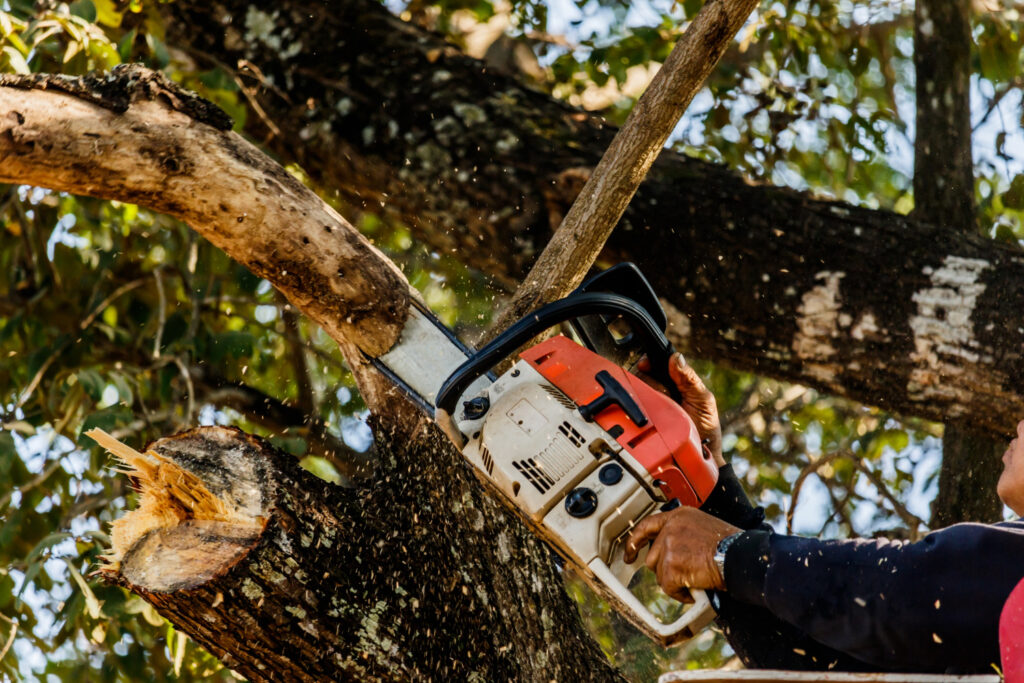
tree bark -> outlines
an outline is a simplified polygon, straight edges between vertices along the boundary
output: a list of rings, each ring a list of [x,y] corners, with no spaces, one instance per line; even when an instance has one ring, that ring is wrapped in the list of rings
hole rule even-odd
[[[954,419],[983,433],[1009,435],[1023,409],[1024,358],[1015,352],[1024,342],[1024,261],[1019,250],[938,225],[745,181],[728,169],[664,152],[609,241],[604,258],[635,260],[664,297],[687,319],[688,351],[742,369],[811,386],[901,413],[942,421]],[[165,4],[169,30],[188,29],[174,40],[230,68],[244,62],[260,69],[252,93],[282,133],[268,143],[283,158],[299,162],[314,179],[366,210],[385,213],[407,222],[432,248],[451,252],[510,287],[523,274],[615,134],[599,117],[572,108],[489,71],[436,36],[395,18],[377,3],[348,0],[327,7],[283,0],[270,13],[242,1],[185,2]],[[255,116],[250,131],[261,138],[267,131]]]
[[[971,37],[970,0],[916,0],[915,7],[916,128],[914,182],[915,218],[967,234],[977,233],[970,116]],[[932,525],[938,527],[965,521],[993,522],[1001,518],[1002,505],[996,494],[996,485],[1001,469],[998,458],[1005,446],[1005,439],[994,438],[972,426],[953,419],[946,421],[938,493],[932,507]]]
[[[225,453],[188,455],[180,462],[214,493],[260,505],[250,516],[266,522],[258,536],[250,529],[189,521],[139,539],[146,545],[126,553],[121,577],[200,642],[257,680],[288,680],[306,670],[321,678],[403,679],[418,671],[426,678],[463,677],[485,680],[615,679],[616,675],[584,629],[545,548],[484,493],[451,445],[362,358],[391,345],[412,294],[398,270],[312,193],[264,155],[186,103],[191,96],[143,68],[126,67],[106,79],[0,78],[0,180],[137,203],[175,215],[273,284],[338,341],[375,416],[379,458],[372,483],[357,489],[335,489],[298,474],[294,463],[224,465]],[[332,550],[305,554],[303,530],[340,524]],[[133,559],[170,551],[156,578]],[[327,614],[310,633],[301,629],[313,601]],[[245,584],[246,577],[258,588],[299,591],[263,600]],[[287,662],[263,649],[280,637]],[[294,552],[303,573],[301,582],[287,558]],[[328,651],[336,668],[324,676],[330,663],[319,656]],[[347,613],[329,613],[347,604]]]
[[[396,341],[407,314],[412,291],[401,272],[350,225],[305,186],[239,136],[226,132],[225,115],[208,102],[204,105],[159,74],[134,66],[119,68],[107,78],[70,79],[56,75],[0,76],[0,182],[30,184],[57,190],[141,204],[183,220],[257,275],[264,277],[335,339],[348,339],[369,355],[384,353]]]
[[[559,616],[576,612],[562,591],[548,589],[561,583],[537,543],[526,539],[531,554],[522,554],[513,530],[490,528],[479,492],[465,486],[464,466],[436,429],[402,455],[422,463],[421,476],[378,480],[361,492],[332,486],[301,470],[295,459],[238,430],[213,426],[162,439],[150,446],[157,453],[200,478],[208,490],[255,522],[241,525],[194,518],[147,532],[132,545],[117,570],[106,570],[109,579],[144,597],[164,616],[233,669],[253,680],[310,681],[337,680],[615,680],[616,676],[593,642],[570,620]],[[528,568],[536,582],[509,583],[509,576]],[[441,489],[433,483],[439,475],[462,481],[452,489]],[[382,452],[393,452],[386,439],[378,445]],[[468,526],[460,517],[476,520]]]

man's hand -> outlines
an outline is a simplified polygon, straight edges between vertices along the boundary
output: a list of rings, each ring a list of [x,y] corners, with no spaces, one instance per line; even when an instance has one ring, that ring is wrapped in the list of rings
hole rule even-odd
[[[687,364],[681,353],[675,353],[669,361],[669,372],[683,399],[681,405],[696,425],[701,439],[705,440],[717,466],[721,467],[726,464],[722,452],[722,431],[715,397],[706,387],[696,371]],[[638,364],[638,369],[645,373],[650,370],[650,362],[645,356]],[[664,389],[649,377],[643,375],[643,379],[660,390]]]
[[[681,507],[669,512],[651,515],[640,522],[630,535],[625,547],[624,558],[627,563],[632,563],[642,547],[653,539],[653,543],[645,561],[648,568],[655,572],[659,584],[670,597],[683,602],[688,598],[688,589],[725,589],[724,580],[713,560],[719,542],[724,538],[742,530],[695,508]]]

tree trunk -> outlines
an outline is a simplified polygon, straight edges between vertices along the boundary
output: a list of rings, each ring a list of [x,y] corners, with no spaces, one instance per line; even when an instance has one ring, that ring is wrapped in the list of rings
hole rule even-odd
[[[688,351],[741,369],[805,384],[898,412],[941,421],[958,420],[981,433],[1010,434],[1024,407],[1024,358],[1012,351],[1024,343],[1024,264],[1020,250],[939,225],[748,182],[724,168],[664,152],[608,243],[606,258],[637,261],[657,289],[687,320]],[[188,28],[176,42],[231,68],[242,60],[257,66],[264,80],[251,80],[252,93],[282,133],[268,142],[281,157],[299,162],[314,179],[365,209],[391,214],[411,225],[421,239],[508,284],[516,282],[550,234],[551,216],[560,219],[615,132],[598,117],[572,108],[489,71],[436,36],[395,18],[376,2],[348,0],[327,7],[284,0],[270,13],[242,1],[197,3],[187,0],[164,5],[170,30]],[[249,131],[263,138],[267,128],[254,116]]]
[[[579,627],[575,612],[545,552],[484,499],[445,438],[436,430],[398,451],[386,436],[377,444],[381,452],[408,462],[359,491],[330,486],[300,468],[294,458],[236,430],[214,426],[158,440],[151,449],[200,478],[209,491],[255,521],[249,525],[194,519],[149,531],[135,541],[117,570],[106,570],[109,579],[144,597],[164,616],[233,669],[253,680],[613,680],[617,677],[597,647]],[[434,484],[440,480],[451,482],[444,489]]]
[[[319,678],[406,679],[412,677],[491,680],[610,679],[617,676],[586,633],[545,548],[480,489],[470,471],[447,441],[367,363],[364,355],[390,347],[413,294],[397,269],[313,194],[265,156],[200,109],[207,105],[146,70],[127,66],[103,80],[0,76],[0,180],[138,203],[175,215],[273,284],[338,341],[378,422],[379,461],[370,484],[357,489],[330,488],[242,435],[218,436],[228,450],[194,451],[176,460],[222,500],[247,510],[249,523],[242,525],[190,518],[140,537],[125,554],[117,580],[136,589],[197,640],[256,680],[287,680],[310,673]],[[316,547],[310,529],[336,529],[332,547]],[[269,651],[276,638],[284,638],[278,656]]]
[[[967,234],[977,233],[975,206],[970,114],[971,39],[970,0],[917,0],[915,7],[916,132],[914,182],[915,218]],[[955,417],[946,421],[938,494],[933,504],[932,525],[938,527],[964,521],[996,522],[1001,516],[1002,506],[995,491],[1001,467],[998,460],[1006,441],[981,432],[969,424],[961,424]]]

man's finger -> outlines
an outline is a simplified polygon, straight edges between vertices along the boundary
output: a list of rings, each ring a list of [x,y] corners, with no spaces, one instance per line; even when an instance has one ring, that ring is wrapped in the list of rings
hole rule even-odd
[[[672,598],[682,603],[687,604],[694,603],[695,601],[689,589],[681,586],[676,588],[670,593],[667,594]]]
[[[663,544],[659,543],[656,538],[646,556],[644,561],[647,568],[656,573],[658,572],[659,565],[663,548]]]
[[[624,551],[624,561],[628,564],[634,562],[639,551],[644,545],[656,537],[664,525],[666,520],[664,513],[658,513],[645,518],[635,527],[626,543]]]
[[[698,398],[703,398],[708,391],[702,380],[695,370],[687,364],[683,356],[678,353],[671,358],[669,366],[669,374],[684,398],[691,400]]]

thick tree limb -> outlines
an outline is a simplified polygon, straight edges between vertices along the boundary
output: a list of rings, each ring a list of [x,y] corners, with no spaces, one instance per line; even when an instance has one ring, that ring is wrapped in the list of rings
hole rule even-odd
[[[210,119],[206,110],[183,105],[196,99],[153,72],[131,66],[118,69],[110,78],[78,82],[61,76],[0,76],[0,146],[0,182],[30,184],[63,191],[142,204],[181,219],[256,274],[266,278],[335,339],[348,339],[372,356],[386,351],[396,340],[407,313],[410,289],[401,273],[340,216],[284,170],[237,135],[223,131],[223,118]]]
[[[361,679],[477,677],[483,680],[615,679],[615,673],[583,628],[545,549],[487,495],[446,439],[417,420],[397,419],[414,413],[360,357],[388,347],[402,322],[410,292],[398,270],[297,181],[241,139],[173,109],[176,89],[133,68],[114,75],[132,96],[124,113],[101,107],[74,94],[34,90],[31,82],[0,80],[0,179],[138,203],[176,215],[283,291],[298,308],[338,340],[376,417],[379,459],[372,484],[359,489],[330,489],[311,478],[267,477],[257,456],[227,465],[224,457],[239,450],[223,443],[208,457],[192,450],[181,465],[226,501],[242,500],[263,531],[198,523],[195,519],[155,527],[126,550],[117,580],[131,585],[191,635],[256,680],[311,676],[337,680],[358,671]],[[340,524],[331,555],[301,531]],[[154,575],[133,563],[138,553],[173,562]],[[327,614],[310,633],[301,629],[313,601]],[[280,638],[287,662],[264,651]],[[286,457],[280,471],[293,473],[298,464]],[[246,577],[270,600],[247,590]],[[240,498],[230,495],[237,473]],[[223,580],[241,581],[235,594]]]
[[[528,593],[495,594],[493,579],[508,563],[529,561],[521,555],[489,567],[490,554],[466,552],[469,545],[492,546],[508,542],[506,536],[493,537],[483,524],[469,533],[451,512],[452,492],[436,489],[427,477],[376,483],[376,489],[360,492],[330,486],[301,469],[293,458],[237,430],[213,427],[158,440],[151,448],[172,467],[182,468],[231,508],[237,521],[230,523],[197,516],[154,528],[134,539],[118,566],[104,570],[110,579],[138,594],[232,668],[253,680],[473,680],[612,680],[615,676],[585,636],[539,627],[543,619],[517,620],[512,602],[522,600],[549,615],[567,605],[544,604]],[[435,458],[446,442],[436,430],[419,445],[420,456],[442,470],[462,467],[455,456]],[[124,528],[147,523],[144,511],[134,511],[118,522]],[[459,499],[469,515],[480,515],[474,495]],[[160,488],[146,483],[142,496],[162,496]],[[491,616],[506,609],[507,623],[495,624]],[[552,657],[539,667],[524,660]],[[556,654],[568,649],[572,658]],[[529,642],[532,653],[520,648]]]
[[[944,421],[955,419],[993,434],[1009,434],[1024,406],[1024,261],[1019,250],[891,213],[817,199],[791,190],[749,183],[727,169],[672,154],[662,155],[610,239],[604,259],[633,259],[685,319],[692,353],[760,374],[794,381],[899,412]],[[259,102],[283,134],[271,142],[279,155],[299,162],[312,177],[366,208],[402,218],[436,249],[448,251],[512,287],[550,235],[547,214],[564,215],[579,188],[577,169],[592,169],[615,133],[600,118],[571,108],[493,73],[433,35],[401,21],[370,0],[344,0],[328,8],[284,0],[270,13],[243,0],[183,1],[161,6],[174,17],[168,26],[189,28],[175,39],[232,65],[243,59],[259,68],[267,85]],[[288,101],[275,94],[279,87],[288,89]]]

